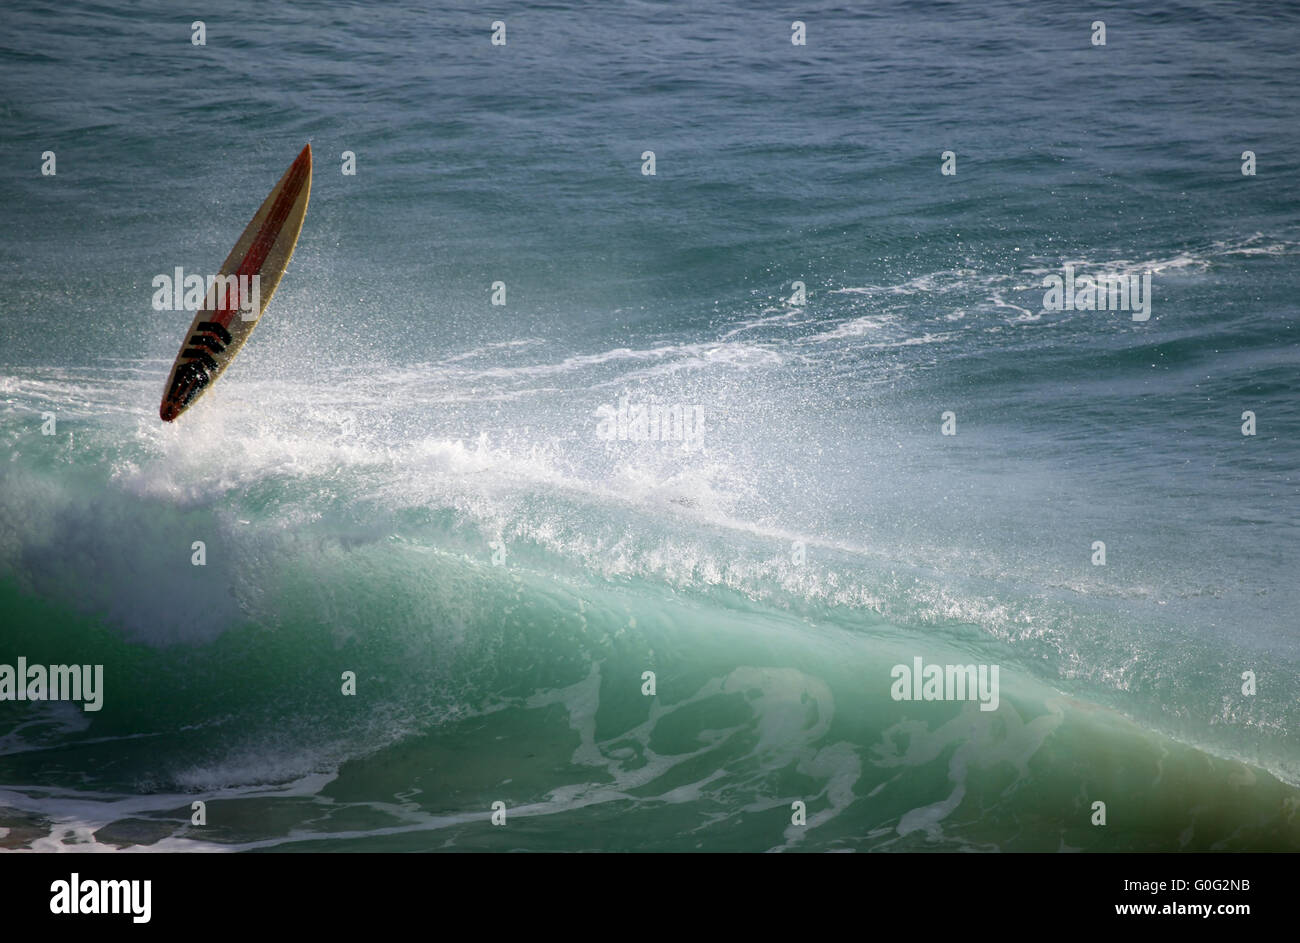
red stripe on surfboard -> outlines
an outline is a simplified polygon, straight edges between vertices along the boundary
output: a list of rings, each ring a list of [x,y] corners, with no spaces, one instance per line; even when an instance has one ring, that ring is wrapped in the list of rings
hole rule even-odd
[[[300,153],[291,168],[289,177],[236,271],[236,276],[251,276],[259,273],[272,247],[278,238],[290,212],[301,192],[309,171],[309,144]],[[211,319],[225,327],[229,326],[240,306],[239,287],[232,293],[234,300],[227,298],[227,307],[214,313]]]

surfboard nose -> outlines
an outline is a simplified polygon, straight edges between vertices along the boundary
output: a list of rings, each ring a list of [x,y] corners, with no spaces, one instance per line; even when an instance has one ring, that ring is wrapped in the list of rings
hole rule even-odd
[[[160,418],[165,422],[172,422],[180,413],[180,409],[173,403],[169,400],[164,400],[160,406]]]

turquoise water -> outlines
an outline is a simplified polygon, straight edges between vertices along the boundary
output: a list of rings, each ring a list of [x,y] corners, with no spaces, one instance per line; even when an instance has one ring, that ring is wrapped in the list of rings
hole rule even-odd
[[[0,197],[0,664],[104,664],[104,707],[0,702],[0,847],[156,850],[1294,850],[1300,847],[1298,502],[1297,211],[1296,14],[1278,8],[1196,3],[1153,14],[1112,6],[914,3],[802,7],[809,45],[790,45],[790,12],[779,5],[542,4],[491,15],[469,8],[236,4],[206,19],[207,46],[190,44],[191,16],[162,5],[11,4],[0,41]],[[295,257],[258,331],[220,383],[174,426],[157,421],[158,399],[191,313],[151,310],[155,274],[212,271],[305,140],[316,154],[311,205]],[[1153,275],[1150,321],[1113,311],[1044,311],[1042,279],[1065,267]],[[891,698],[892,666],[924,663],[999,665],[999,707]],[[688,441],[603,438],[600,419],[622,403],[672,406],[703,419]],[[1091,20],[1107,21],[1107,46],[1089,44]],[[507,45],[489,43],[495,17],[507,21]],[[1258,174],[1242,176],[1241,151],[1257,152]],[[940,174],[942,151],[957,153],[957,175]],[[207,825],[190,824],[193,801],[207,803]]]

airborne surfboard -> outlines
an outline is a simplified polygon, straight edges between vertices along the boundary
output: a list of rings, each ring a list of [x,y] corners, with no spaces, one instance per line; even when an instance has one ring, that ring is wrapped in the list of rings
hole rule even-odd
[[[160,407],[160,418],[170,423],[193,404],[226,369],[250,335],[265,310],[294,251],[308,206],[311,183],[311,149],[309,143],[273,188],[243,232],[207,292],[203,306],[195,318],[171,370]]]

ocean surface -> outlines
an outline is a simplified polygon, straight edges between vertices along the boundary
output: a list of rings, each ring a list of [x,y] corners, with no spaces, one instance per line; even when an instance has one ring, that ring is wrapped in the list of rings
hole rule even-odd
[[[0,71],[0,663],[104,665],[102,710],[67,701],[0,702],[0,848],[48,851],[1116,851],[1300,850],[1300,334],[1300,111],[1297,7],[1259,3],[904,3],[813,3],[415,5],[230,3],[204,17],[206,46],[192,44],[193,13],[162,3],[5,3]],[[296,254],[254,337],[211,391],[173,425],[158,420],[162,387],[193,313],[152,309],[155,275],[215,271],[267,192],[307,141],[316,156],[311,202]],[[1067,267],[1152,277],[1150,320],[1121,311],[1045,310],[1043,280]],[[894,699],[892,667],[924,664],[999,666],[1000,702]],[[608,418],[652,405],[691,420],[648,438]]]

